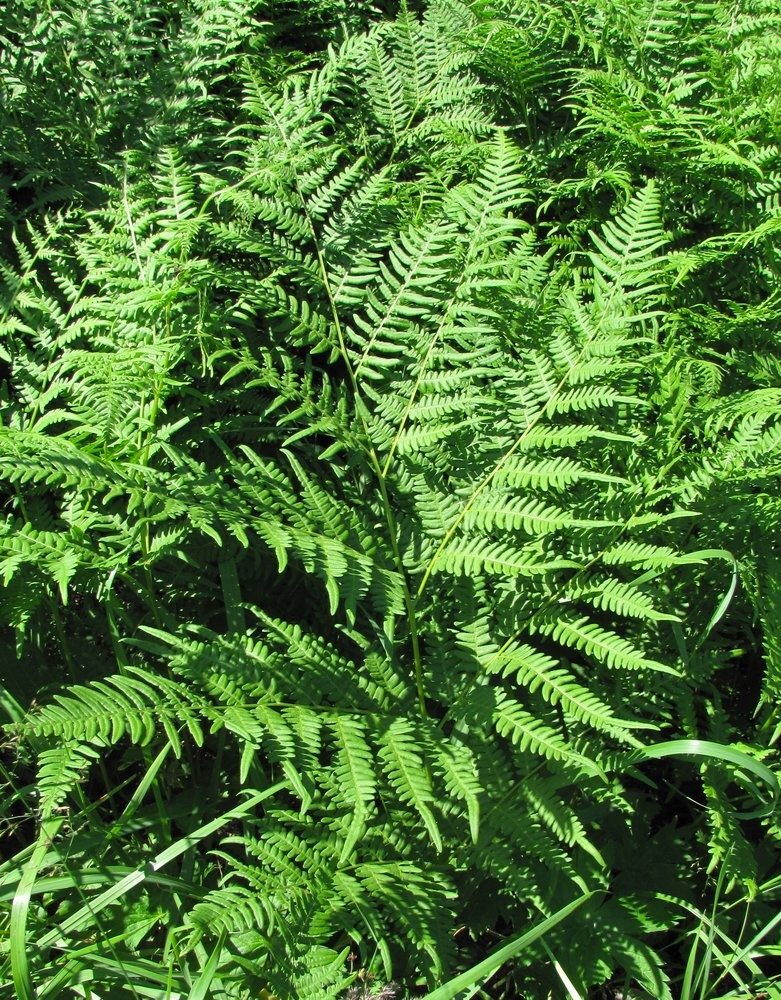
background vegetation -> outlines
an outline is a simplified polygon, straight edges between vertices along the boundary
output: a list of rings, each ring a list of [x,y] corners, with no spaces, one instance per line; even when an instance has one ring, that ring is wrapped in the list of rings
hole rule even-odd
[[[781,293],[781,11],[774,1],[485,0],[363,4],[344,0],[16,0],[0,10],[0,358],[2,823],[0,984],[9,996],[114,998],[541,997],[780,997],[777,744],[781,733]]]

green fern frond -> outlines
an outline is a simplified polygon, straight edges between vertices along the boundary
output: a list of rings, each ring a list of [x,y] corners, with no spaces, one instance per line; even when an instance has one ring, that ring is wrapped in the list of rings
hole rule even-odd
[[[336,765],[335,775],[340,787],[340,792],[346,804],[357,813],[364,814],[374,799],[377,779],[366,735],[365,729],[357,719],[345,717],[337,717],[332,721],[331,726],[337,748],[335,759]],[[344,853],[350,854],[351,850]]]
[[[10,949],[0,949],[0,994],[134,988],[141,995],[336,997],[395,979],[416,993],[475,965],[496,936],[515,942],[582,896],[590,900],[496,975],[495,992],[537,998],[612,989],[667,998],[683,989],[686,970],[673,970],[684,894],[713,900],[708,858],[735,881],[716,942],[760,933],[761,913],[736,904],[756,891],[773,851],[774,816],[745,823],[752,791],[738,771],[703,768],[704,810],[699,810],[671,765],[640,775],[633,751],[666,738],[735,742],[768,763],[779,734],[778,456],[781,452],[778,282],[780,22],[771,0],[727,2],[483,0],[357,5],[348,0],[95,0],[82,10],[73,0],[21,0],[0,10],[0,75],[4,82],[0,268],[1,635],[18,662],[0,663],[0,696],[22,721],[8,732],[19,744],[1,765],[11,792],[0,813],[12,846],[0,872],[0,894],[12,899],[21,867],[41,906],[15,909]],[[28,835],[34,825],[52,873],[29,865]],[[737,958],[730,967],[749,990],[757,961]],[[179,945],[161,958],[161,920]],[[68,820],[67,853],[52,834]]]
[[[611,630],[606,629],[585,617],[574,619],[565,614],[553,616],[549,614],[536,617],[531,626],[534,630],[551,637],[565,646],[581,650],[612,668],[639,670],[645,669],[674,675],[673,668],[647,657],[630,642]]]
[[[99,738],[93,738],[86,744],[83,739],[66,739],[57,747],[41,751],[38,757],[38,788],[40,796],[40,808],[43,816],[48,816],[60,806],[79,781],[83,778],[84,774],[100,757],[102,742]]]
[[[185,729],[196,745],[202,745],[204,737],[199,719],[205,706],[202,700],[182,686],[136,667],[127,667],[124,675],[86,685],[72,686],[67,695],[57,695],[51,704],[43,707],[25,724],[31,734],[42,737],[55,736],[70,743],[78,741],[116,743],[127,734],[134,743],[144,746],[150,742],[161,727],[177,757],[182,753],[181,731]]]
[[[423,764],[423,760],[417,748],[418,742],[412,724],[398,717],[379,735],[379,755],[389,782],[401,802],[411,805],[419,815],[433,844],[438,851],[443,850],[443,841],[432,809],[434,794]]]
[[[479,576],[483,573],[505,576],[534,576],[547,574],[555,571],[579,567],[578,562],[569,559],[545,558],[535,544],[522,549],[510,543],[495,543],[483,538],[477,538],[467,542],[455,543],[443,552],[435,568],[435,572],[446,572],[457,576],[464,574]]]
[[[514,676],[518,684],[524,687],[532,694],[538,689],[545,701],[552,705],[558,705],[569,718],[609,733],[622,740],[628,740],[627,730],[645,728],[644,724],[618,719],[607,704],[577,681],[575,677],[556,660],[529,646],[518,646],[499,653],[488,660],[485,669],[492,673],[500,672],[505,676]]]
[[[603,227],[601,234],[590,233],[598,252],[589,253],[589,257],[596,270],[597,276],[602,275],[608,281],[631,293],[630,298],[647,297],[659,287],[657,282],[661,268],[661,262],[658,252],[669,242],[661,229],[660,216],[661,205],[659,192],[653,182],[649,182],[644,189],[636,193],[621,214]]]
[[[503,694],[497,694],[494,712],[494,722],[498,733],[509,738],[522,753],[528,750],[547,759],[565,762],[580,769],[584,766],[559,733],[540,719],[528,712],[517,702]]]
[[[437,748],[436,766],[441,773],[445,788],[449,794],[466,805],[472,842],[477,844],[480,833],[480,801],[483,790],[474,756],[468,745],[452,741]]]

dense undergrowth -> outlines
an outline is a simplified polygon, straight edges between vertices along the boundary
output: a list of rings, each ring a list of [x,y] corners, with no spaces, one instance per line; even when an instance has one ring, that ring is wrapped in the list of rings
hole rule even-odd
[[[738,998],[779,996],[777,749],[781,728],[781,294],[781,11],[775,1],[433,0],[412,6],[339,0],[17,0],[0,11],[0,275],[0,359],[2,823],[0,989],[19,998],[327,998],[397,996]]]

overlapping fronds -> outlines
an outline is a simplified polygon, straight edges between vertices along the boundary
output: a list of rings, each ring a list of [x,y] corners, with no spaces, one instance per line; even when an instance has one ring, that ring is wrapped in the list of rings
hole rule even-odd
[[[0,865],[0,891],[11,893],[13,940],[0,979],[26,1000],[44,991],[135,988],[140,996],[380,997],[393,979],[416,991],[466,967],[497,934],[515,937],[584,896],[591,901],[504,971],[496,996],[581,995],[618,975],[626,993],[673,996],[658,941],[708,890],[708,865],[754,894],[780,835],[773,816],[756,810],[746,775],[712,763],[641,774],[638,752],[661,738],[738,742],[768,764],[781,730],[779,503],[781,380],[778,294],[781,145],[772,117],[777,11],[759,0],[734,17],[728,4],[436,0],[361,8],[343,1],[91,3],[81,13],[67,0],[42,13],[26,0],[0,14],[4,149],[0,212],[10,225],[0,250],[0,618],[8,667],[0,667],[0,707],[17,751],[8,827],[40,824],[34,859]],[[757,658],[755,686],[742,689],[740,653]],[[636,859],[664,855],[669,843],[658,884]],[[52,91],[55,70],[66,80],[59,104]]]

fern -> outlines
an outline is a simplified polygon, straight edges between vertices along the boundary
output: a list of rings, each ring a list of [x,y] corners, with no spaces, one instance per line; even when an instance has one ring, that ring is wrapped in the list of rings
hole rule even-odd
[[[22,996],[83,986],[151,994],[302,997],[379,996],[383,982],[430,988],[476,963],[496,934],[515,938],[585,894],[590,900],[497,976],[496,996],[583,994],[609,981],[665,999],[675,994],[664,944],[681,919],[682,901],[714,893],[707,872],[720,865],[735,900],[757,893],[779,836],[773,816],[746,827],[731,774],[682,762],[641,776],[636,751],[668,737],[736,743],[767,761],[778,738],[778,412],[778,134],[771,120],[775,11],[757,1],[735,20],[725,3],[549,4],[547,0],[403,3],[393,17],[335,0],[91,4],[82,12],[65,0],[43,13],[25,3],[0,15],[6,93],[1,210],[11,224],[0,251],[0,470],[4,479],[0,561],[6,665],[0,668],[0,706],[29,705],[9,730],[20,752],[2,773],[42,831],[28,881],[44,900],[13,920],[14,938],[0,978]],[[737,697],[736,649],[765,655],[765,679]],[[23,818],[0,883],[12,887],[25,858]],[[51,149],[26,128],[39,118]],[[656,868],[636,871],[646,850]]]

